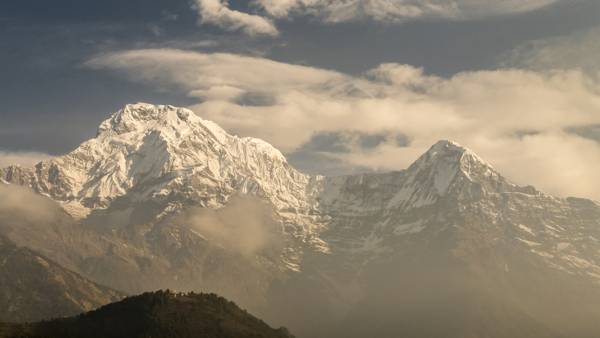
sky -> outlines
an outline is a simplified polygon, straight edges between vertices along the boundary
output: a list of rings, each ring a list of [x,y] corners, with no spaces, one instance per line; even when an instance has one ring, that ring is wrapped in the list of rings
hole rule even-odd
[[[16,163],[27,165],[66,153],[93,136],[99,123],[127,103],[144,102],[189,107],[202,117],[213,120],[233,134],[263,138],[284,152],[292,164],[306,173],[331,175],[404,169],[438,139],[450,139],[469,147],[517,184],[533,185],[550,194],[600,199],[600,81],[600,1],[594,0],[217,0],[54,0],[1,1],[0,7],[0,166]]]

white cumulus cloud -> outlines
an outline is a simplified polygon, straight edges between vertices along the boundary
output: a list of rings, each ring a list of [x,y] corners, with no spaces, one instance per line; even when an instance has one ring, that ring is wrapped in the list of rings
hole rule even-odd
[[[538,71],[508,69],[459,73],[449,78],[428,75],[420,69],[408,65],[384,64],[360,76],[351,76],[324,69],[282,63],[260,58],[229,54],[209,54],[176,50],[133,50],[98,56],[87,63],[91,68],[116,70],[133,80],[182,91],[193,97],[198,97],[198,103],[191,108],[203,117],[213,120],[234,133],[266,139],[285,152],[292,153],[321,134],[340,135],[351,132],[368,141],[368,134],[376,136],[368,147],[348,147],[341,151],[331,151],[326,155],[351,166],[384,170],[403,169],[439,139],[451,139],[470,147],[516,183],[532,184],[552,194],[582,196],[600,199],[600,181],[596,172],[600,165],[600,143],[583,133],[571,131],[600,125],[600,82],[578,70]]]
[[[252,36],[259,35],[277,36],[279,32],[270,19],[256,15],[230,9],[226,0],[195,0],[195,7],[199,14],[202,23],[215,25],[227,31],[242,31],[247,34]]]
[[[272,61],[264,58],[243,56],[221,53],[208,54],[174,49],[144,49],[106,54],[94,58],[85,63],[91,68],[107,68],[124,71],[138,81],[143,82],[152,82],[160,86],[175,87],[186,91],[191,96],[202,98],[208,100],[215,100],[221,98],[233,99],[251,92],[268,95],[272,95],[276,92],[282,93],[338,80],[345,77],[339,73],[303,66],[298,66]]]

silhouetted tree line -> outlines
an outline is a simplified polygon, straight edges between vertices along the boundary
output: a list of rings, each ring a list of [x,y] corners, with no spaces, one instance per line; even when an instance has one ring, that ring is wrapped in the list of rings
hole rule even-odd
[[[107,305],[96,310],[74,317],[29,324],[0,324],[0,338],[197,338],[244,338],[289,338],[293,336],[285,328],[273,329],[261,320],[241,309],[233,302],[214,294],[180,293],[163,290],[132,297]]]

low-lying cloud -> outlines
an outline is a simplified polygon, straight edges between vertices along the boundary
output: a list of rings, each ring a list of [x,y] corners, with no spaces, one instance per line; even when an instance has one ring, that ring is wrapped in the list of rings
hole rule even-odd
[[[194,232],[219,245],[228,250],[250,257],[265,250],[281,246],[279,238],[281,231],[273,217],[273,212],[267,203],[255,197],[247,196],[234,196],[229,201],[227,205],[220,209],[195,208],[187,211],[182,221],[186,225]]]
[[[6,167],[10,165],[20,165],[26,167],[30,167],[42,161],[50,159],[52,156],[43,153],[33,152],[14,152],[0,151],[0,168]]]
[[[91,68],[115,70],[133,80],[187,93],[191,97],[197,97],[199,102],[191,108],[203,117],[213,120],[235,134],[264,138],[288,154],[301,150],[307,159],[306,151],[318,135],[336,134],[357,135],[402,135],[403,143],[395,137],[380,137],[371,147],[351,146],[342,151],[327,149],[314,150],[338,162],[356,167],[377,170],[391,170],[405,168],[438,139],[451,139],[473,149],[516,183],[532,184],[552,194],[582,196],[600,199],[600,182],[597,178],[597,170],[600,166],[600,143],[578,131],[600,124],[600,82],[579,70],[537,71],[513,69],[465,72],[446,78],[426,74],[422,69],[400,64],[383,64],[360,76],[351,76],[327,70],[277,62],[261,58],[230,54],[208,54],[177,50],[152,50],[127,51],[98,56],[87,63]],[[242,97],[263,97],[262,104],[247,105]]]
[[[60,207],[53,201],[32,191],[25,187],[8,184],[0,183],[0,229],[4,227],[14,227],[20,224],[27,224],[31,223],[40,224],[48,224],[57,219],[61,213]]]

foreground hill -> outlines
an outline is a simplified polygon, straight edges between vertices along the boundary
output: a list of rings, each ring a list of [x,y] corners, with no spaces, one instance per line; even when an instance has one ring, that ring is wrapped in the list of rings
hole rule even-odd
[[[140,337],[167,338],[236,338],[245,337],[268,338],[292,338],[285,328],[273,329],[263,322],[235,305],[234,303],[213,294],[177,294],[166,291],[159,291],[128,298],[116,303],[107,305],[97,310],[75,317],[31,324],[0,326],[0,338],[35,338],[39,337],[52,338],[135,338]]]
[[[100,306],[121,299],[123,295],[108,288],[100,286],[38,254],[30,249],[18,247],[7,239],[0,235],[0,321],[18,322],[33,321],[49,318],[69,316],[92,310]]]

